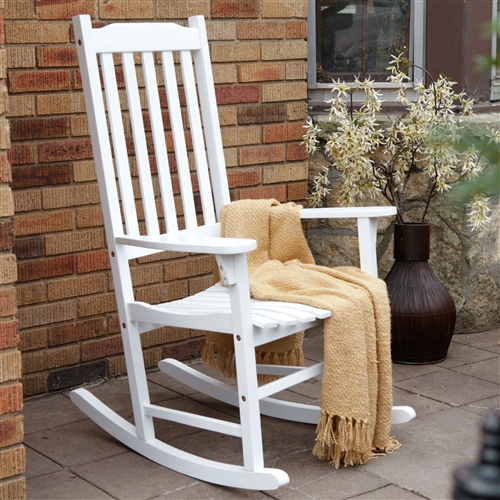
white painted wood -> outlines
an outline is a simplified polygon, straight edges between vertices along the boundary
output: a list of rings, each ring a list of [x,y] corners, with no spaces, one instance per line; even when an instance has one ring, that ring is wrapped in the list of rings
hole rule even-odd
[[[412,407],[406,406],[394,406],[392,409],[392,424],[401,424],[406,423],[410,421],[416,417],[416,412]]]
[[[74,20],[76,42],[102,205],[134,415],[134,427],[82,388],[71,392],[71,398],[89,417],[126,445],[159,464],[201,480],[238,488],[273,490],[290,480],[284,471],[264,468],[263,447],[260,414],[313,424],[318,421],[320,407],[278,400],[270,396],[311,378],[322,376],[322,364],[306,367],[256,365],[254,347],[320,324],[332,312],[300,304],[255,300],[250,298],[246,254],[256,248],[255,240],[221,238],[218,220],[221,208],[230,201],[205,25],[202,16],[191,17],[188,28],[166,23],[116,24],[93,30],[89,16],[76,16]],[[167,359],[158,364],[162,371],[197,390],[239,409],[240,423],[235,423],[151,404],[140,339],[142,333],[164,326],[221,332],[233,336],[237,371],[236,387],[221,382],[175,360]],[[128,260],[163,251],[214,255],[225,283],[179,300],[153,305],[135,300]],[[159,418],[241,438],[244,466],[206,460],[163,443],[155,437],[153,418]],[[376,218],[394,214],[391,207],[301,210],[302,218],[355,217],[359,220],[361,266],[376,275]],[[174,150],[168,152],[163,120],[157,77],[158,60],[162,64]],[[172,50],[178,51],[190,130],[185,129]],[[126,99],[117,85],[115,62],[122,60],[126,89]],[[185,229],[179,229],[176,206],[178,175]],[[146,223],[146,234],[140,234],[135,196],[140,198]],[[129,160],[130,139],[125,135],[124,119],[130,120],[136,162]],[[408,407],[395,410],[394,421],[403,422],[414,417]],[[258,387],[257,373],[275,374],[282,378]],[[196,212],[194,186],[199,186],[203,216],[202,224]],[[145,89],[139,89],[136,63],[139,52]],[[105,96],[104,101],[97,61],[100,53]],[[153,157],[158,171],[158,182],[152,178],[150,162]],[[170,154],[175,154],[176,173],[170,174]],[[143,119],[145,111],[150,115],[151,131],[146,128]],[[189,159],[186,138],[190,136],[194,151]],[[162,198],[161,206],[156,200],[158,188]]]

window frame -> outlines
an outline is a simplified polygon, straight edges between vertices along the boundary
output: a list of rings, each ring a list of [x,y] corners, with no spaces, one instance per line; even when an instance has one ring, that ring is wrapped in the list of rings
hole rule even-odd
[[[326,103],[331,97],[331,92],[332,84],[324,83],[317,83],[316,78],[316,0],[308,0],[307,34],[308,46],[308,72],[307,77],[309,100],[314,103]],[[425,68],[425,52],[426,48],[425,23],[425,14],[426,0],[411,0],[410,45],[409,58],[415,65]],[[396,85],[389,82],[375,82],[374,86],[382,93],[382,98],[387,101],[396,101]],[[411,85],[424,79],[425,75],[423,70],[419,68],[413,68],[410,84]],[[406,95],[411,99],[414,93],[410,88]],[[353,98],[356,100],[356,93]],[[420,33],[420,37],[415,35]]]
[[[496,65],[492,65],[491,72],[491,95],[490,97],[491,101],[496,101],[500,100],[500,66]],[[499,11],[500,7],[500,4],[498,0],[492,0],[492,23],[494,27],[498,21],[500,13]],[[499,43],[499,35],[496,31],[492,36],[492,51],[491,49],[492,60],[496,60],[498,55],[497,50]]]

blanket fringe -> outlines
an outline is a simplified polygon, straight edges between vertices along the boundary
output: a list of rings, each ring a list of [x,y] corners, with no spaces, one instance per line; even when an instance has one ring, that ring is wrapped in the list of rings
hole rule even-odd
[[[317,437],[313,452],[318,458],[329,461],[334,467],[338,469],[340,465],[349,466],[366,463],[371,458],[378,455],[393,451],[401,446],[394,438],[390,438],[388,445],[384,450],[373,450],[371,446],[371,424],[367,421],[362,419],[358,420],[350,417],[338,416],[334,416],[322,411],[316,430]]]
[[[207,339],[202,350],[201,360],[203,364],[222,373],[225,377],[232,378],[236,378],[236,366],[234,349],[217,343],[211,342]],[[256,360],[257,364],[285,365],[286,366],[303,366],[304,362],[303,352],[301,346],[289,351],[281,352],[272,352],[256,350]],[[270,382],[279,378],[278,376],[263,374],[258,374],[258,382],[262,384]]]

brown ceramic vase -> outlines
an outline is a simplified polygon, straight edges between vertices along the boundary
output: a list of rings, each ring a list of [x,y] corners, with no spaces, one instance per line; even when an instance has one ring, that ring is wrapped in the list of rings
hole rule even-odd
[[[397,363],[410,364],[425,364],[438,363],[446,358],[453,334],[456,318],[455,305],[450,295],[436,277],[428,262],[430,245],[430,228],[428,224],[397,224],[395,228],[394,243],[394,255],[395,261],[393,266],[385,279],[391,305],[392,333],[391,346],[392,360]]]

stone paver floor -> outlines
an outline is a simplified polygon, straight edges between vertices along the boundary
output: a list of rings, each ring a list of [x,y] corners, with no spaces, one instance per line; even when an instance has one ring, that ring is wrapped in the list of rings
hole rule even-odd
[[[476,460],[481,442],[481,426],[485,413],[500,406],[500,328],[486,332],[454,336],[447,359],[440,364],[417,366],[393,364],[394,405],[412,405],[418,417],[409,423],[393,427],[392,432],[403,446],[392,454],[371,460],[364,465],[336,470],[327,463],[318,460],[310,453],[315,439],[314,426],[287,422],[263,417],[263,428],[266,466],[282,468],[290,475],[290,484],[276,491],[257,491],[230,489],[201,482],[164,468],[131,451],[99,428],[73,405],[67,392],[26,401],[24,409],[27,459],[27,500],[56,499],[222,499],[282,500],[295,499],[390,499],[401,500],[423,498],[440,500],[451,498],[453,470],[459,465]],[[157,426],[158,436],[181,448],[206,451],[208,459],[223,455],[229,461],[239,462],[239,439],[163,422]],[[152,401],[201,411],[210,416],[225,413],[228,418],[236,416],[235,410],[171,381],[157,370],[148,374]],[[105,382],[89,389],[123,417],[132,418],[127,379]],[[304,343],[306,358],[316,361],[321,354],[321,331],[312,331]],[[309,382],[295,388],[295,396],[303,402],[318,400],[320,382]]]

